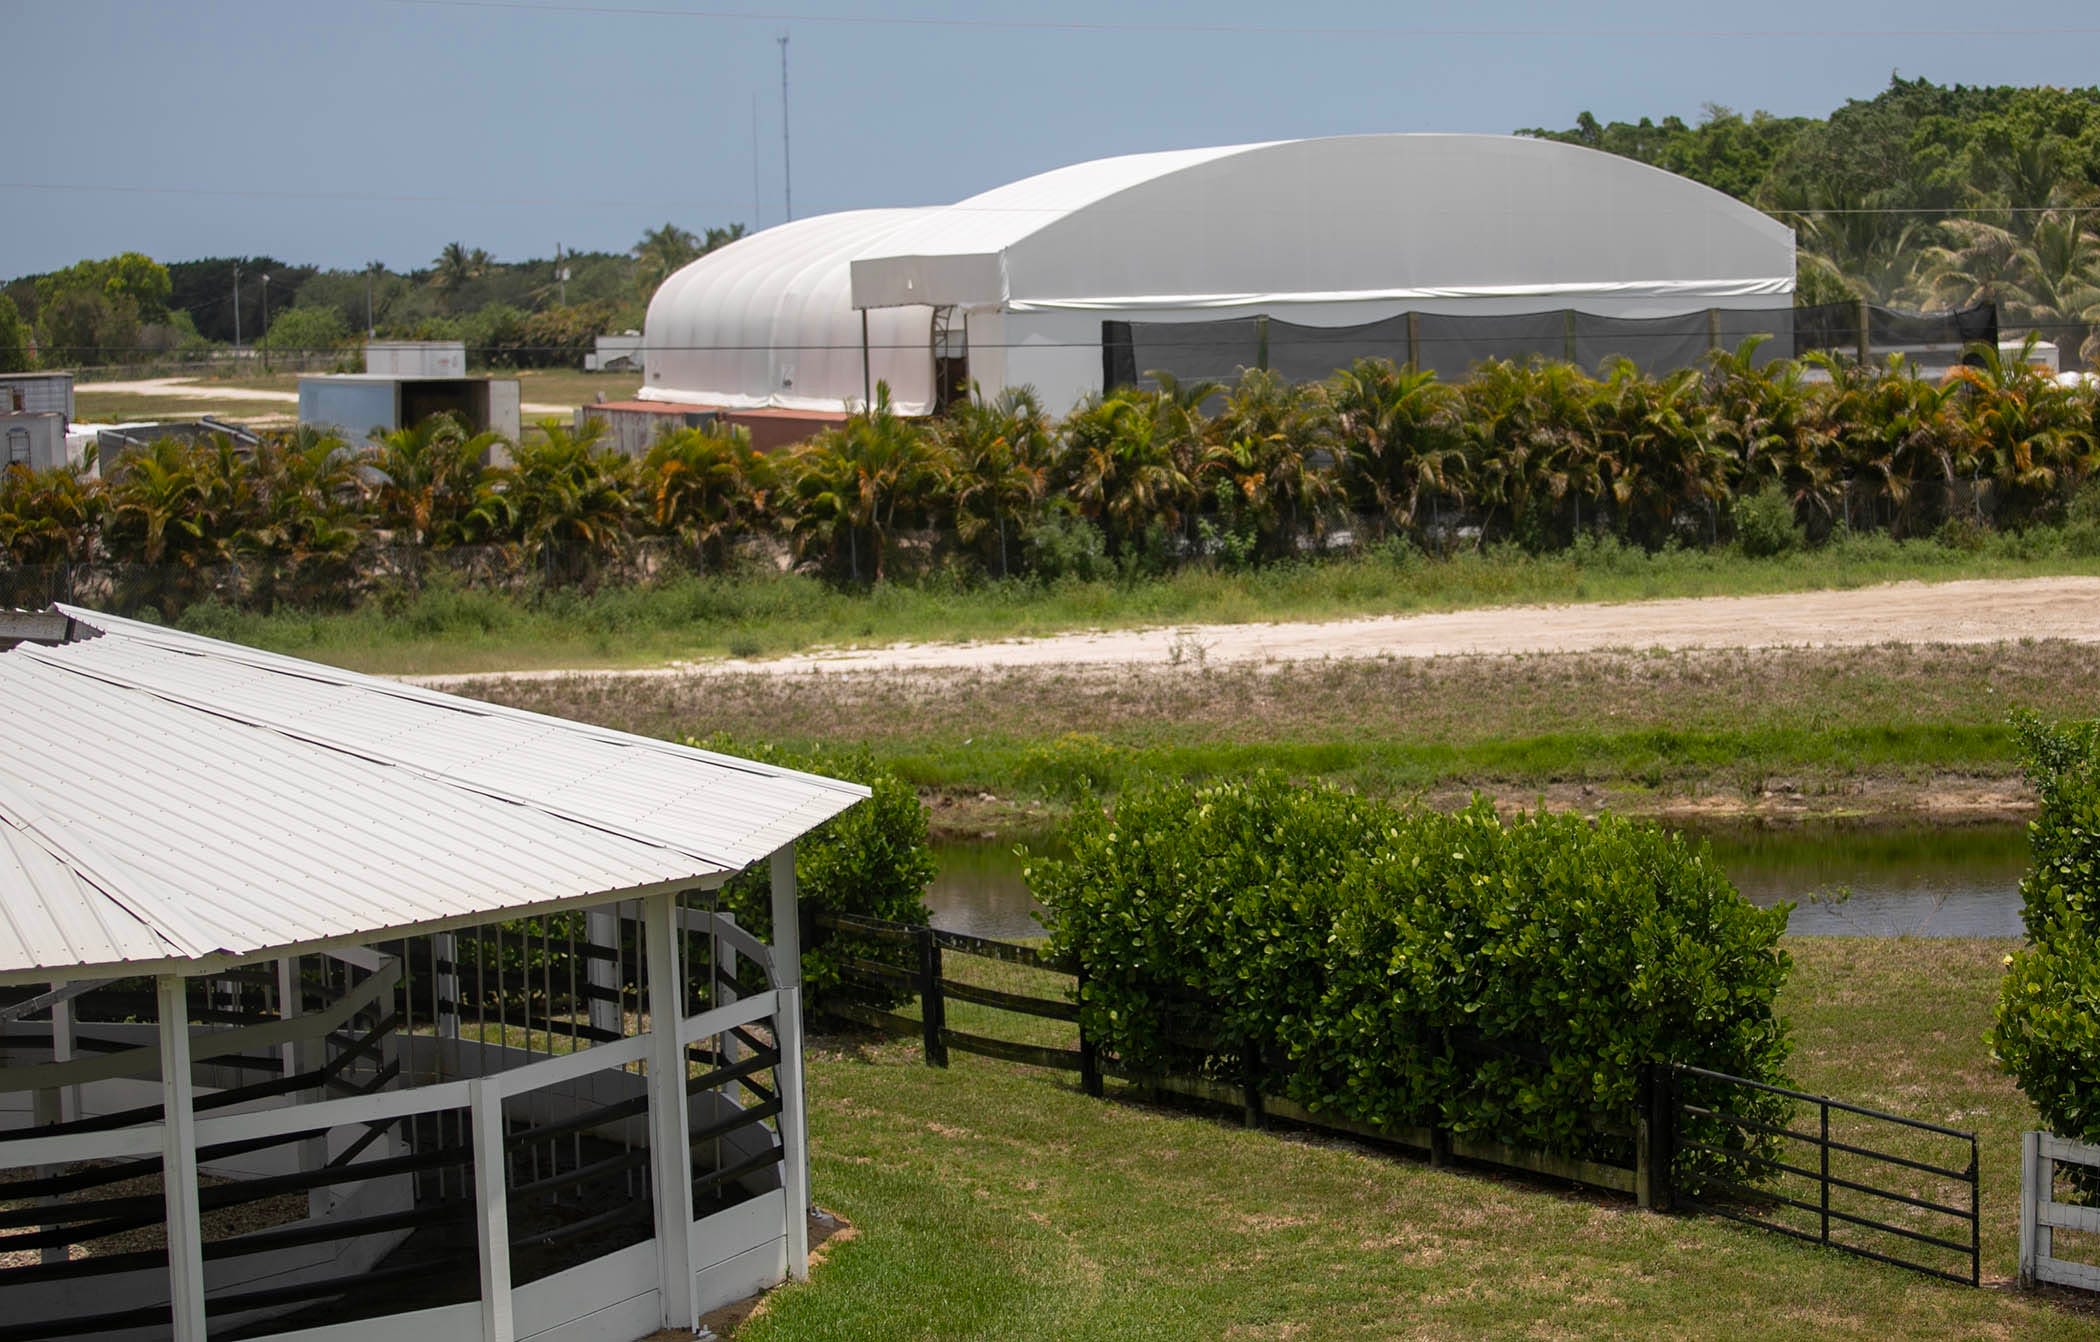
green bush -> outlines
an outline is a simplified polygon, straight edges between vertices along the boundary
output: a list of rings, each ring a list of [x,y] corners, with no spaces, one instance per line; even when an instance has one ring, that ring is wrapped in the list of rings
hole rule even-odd
[[[2022,882],[2023,917],[2031,944],[2009,957],[1993,1034],[1995,1055],[2035,1106],[2044,1124],[2056,1134],[2081,1141],[2100,1141],[2100,721],[2047,725],[2031,714],[2019,714],[2014,720],[2028,775],[2040,796],[2041,812],[2029,828],[2033,862]]]
[[[1804,537],[1792,503],[1783,490],[1775,485],[1767,486],[1738,500],[1734,505],[1733,518],[1738,543],[1744,554],[1753,558],[1771,557],[1786,554],[1800,547]]]
[[[807,908],[924,925],[930,916],[922,898],[937,869],[929,844],[926,812],[913,788],[863,750],[799,752],[717,736],[687,744],[765,763],[868,785],[873,795],[805,836],[795,846],[799,900]],[[822,944],[805,949],[802,966],[805,986],[813,996],[838,985],[841,956],[896,959],[894,948],[847,937],[827,937]],[[723,908],[762,937],[771,938],[770,872],[757,868],[733,878],[723,889]]]
[[[1029,889],[1045,906],[1055,949],[1086,966],[1081,1015],[1102,1046],[1138,1071],[1203,1071],[1238,1081],[1251,1059],[1264,1087],[1318,1111],[1379,1125],[1433,1124],[1476,1137],[1575,1156],[1626,1156],[1626,1142],[1596,1135],[1592,1115],[1631,1113],[1641,1063],[1671,1061],[1776,1081],[1789,1046],[1773,1007],[1789,963],[1776,944],[1787,915],[1742,901],[1703,846],[1615,817],[1524,816],[1505,824],[1484,801],[1457,815],[1415,814],[1334,789],[1298,787],[1267,774],[1211,786],[1159,782],[1124,793],[1112,815],[1085,807],[1063,836],[1067,857],[1029,863]],[[1543,1057],[1480,1055],[1483,1044]]]

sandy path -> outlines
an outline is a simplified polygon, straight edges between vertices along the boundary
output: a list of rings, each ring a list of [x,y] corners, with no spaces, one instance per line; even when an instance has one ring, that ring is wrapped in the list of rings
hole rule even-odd
[[[874,649],[823,650],[766,660],[727,659],[634,670],[589,672],[539,671],[417,678],[432,685],[501,678],[532,679],[566,675],[657,676],[707,671],[777,673],[1112,664],[1186,665],[1344,658],[1584,652],[1613,648],[1668,649],[1870,646],[1885,643],[1975,644],[2036,638],[2100,643],[2100,577],[1893,584],[1842,591],[1547,606],[1520,606],[1320,622],[1201,625],[1081,633],[983,643],[900,644]]]
[[[173,399],[227,401],[255,401],[297,405],[299,397],[296,392],[252,388],[226,387],[185,378],[170,377],[129,381],[80,383],[76,387],[76,394],[116,394],[169,397]],[[543,403],[521,403],[521,413],[528,415],[571,415],[575,407]]]

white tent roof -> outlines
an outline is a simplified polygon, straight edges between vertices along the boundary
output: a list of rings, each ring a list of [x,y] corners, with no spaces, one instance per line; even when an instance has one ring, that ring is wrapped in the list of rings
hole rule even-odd
[[[1716,190],[1616,155],[1528,137],[1464,134],[1381,134],[1276,142],[1107,159],[1063,168],[989,191],[898,227],[853,261],[853,302],[867,308],[903,302],[1003,306],[1011,310],[1207,308],[1370,299],[1536,296],[1574,307],[1586,295],[1682,297],[1688,301],[1791,293],[1794,281],[1793,235],[1784,225]]]
[[[1167,314],[1178,311],[1287,309],[1362,302],[1447,304],[1453,300],[1519,300],[1538,309],[1581,308],[1587,300],[1652,300],[1679,312],[1717,305],[1783,306],[1795,283],[1793,232],[1761,212],[1691,180],[1611,154],[1527,137],[1458,134],[1382,134],[1262,143],[1122,156],[1066,166],[940,208],[859,211],[792,222],[735,242],[683,268],[657,291],[647,317],[645,398],[725,406],[836,411],[858,407],[863,395],[861,310],[869,311],[873,371],[905,414],[932,408],[931,308]]]
[[[855,211],[793,221],[738,240],[687,265],[665,281],[652,298],[645,323],[643,399],[738,409],[771,408],[836,412],[859,404],[865,396],[861,317],[851,302],[849,260],[931,210],[891,209]],[[925,414],[933,408],[930,308],[905,306],[870,314],[868,333],[872,380],[890,385],[893,403],[902,414]]]
[[[0,982],[69,979],[225,962],[303,947],[363,941],[409,929],[465,924],[528,908],[587,902],[674,884],[710,885],[785,845],[868,795],[864,787],[448,695],[63,606],[88,636],[56,645],[22,643],[0,653],[0,698],[10,705],[6,753],[0,757]]]

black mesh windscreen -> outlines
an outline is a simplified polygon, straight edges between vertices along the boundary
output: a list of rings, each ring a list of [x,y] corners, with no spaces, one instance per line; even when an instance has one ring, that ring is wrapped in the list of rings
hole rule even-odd
[[[1243,370],[1262,366],[1257,318],[1247,317],[1208,322],[1165,323],[1137,322],[1127,323],[1130,333],[1132,382],[1150,386],[1154,372],[1168,372],[1184,384],[1205,379],[1234,384]]]
[[[1320,327],[1275,320],[1269,322],[1267,343],[1268,367],[1290,382],[1322,380],[1364,358],[1382,358],[1398,366],[1409,362],[1408,320],[1405,314],[1375,322],[1343,327]]]
[[[1417,319],[1417,365],[1435,371],[1446,381],[1462,380],[1475,365],[1493,358],[1522,363],[1536,356],[1553,361],[1570,358],[1568,313],[1554,311],[1494,316],[1456,316],[1420,313]]]

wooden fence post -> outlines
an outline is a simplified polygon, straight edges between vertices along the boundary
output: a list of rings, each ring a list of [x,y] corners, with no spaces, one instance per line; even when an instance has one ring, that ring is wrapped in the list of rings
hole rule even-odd
[[[942,960],[941,948],[931,927],[921,927],[917,932],[922,1019],[923,1052],[928,1065],[945,1068],[948,1064],[947,1050],[942,1038],[945,1022],[944,1001],[941,990]]]
[[[1666,1064],[1654,1064],[1657,1074],[1649,1095],[1650,1161],[1650,1206],[1653,1211],[1671,1211],[1674,1204],[1672,1169],[1675,1146],[1675,1125],[1680,1083],[1675,1069]]]
[[[2019,1283],[2022,1288],[2030,1288],[2036,1284],[2036,1266],[2039,1253],[2039,1203],[2047,1199],[2050,1190],[2042,1185],[2040,1177],[2045,1171],[2040,1156],[2040,1134],[2036,1131],[2024,1131],[2021,1140],[2019,1229]]]
[[[1645,1210],[1655,1210],[1654,1187],[1656,1166],[1655,1135],[1655,1108],[1656,1064],[1648,1063],[1638,1066],[1636,1086],[1635,1190],[1637,1206]]]
[[[1083,961],[1075,967],[1075,995],[1080,1011],[1078,1026],[1078,1049],[1080,1057],[1080,1079],[1083,1093],[1094,1098],[1101,1098],[1104,1092],[1097,1045],[1090,1037],[1085,1024],[1084,1007],[1086,977]]]
[[[1250,1044],[1243,1047],[1242,1066],[1242,1084],[1244,1119],[1247,1128],[1259,1130],[1266,1126],[1260,1086],[1262,1070],[1259,1044]]]

